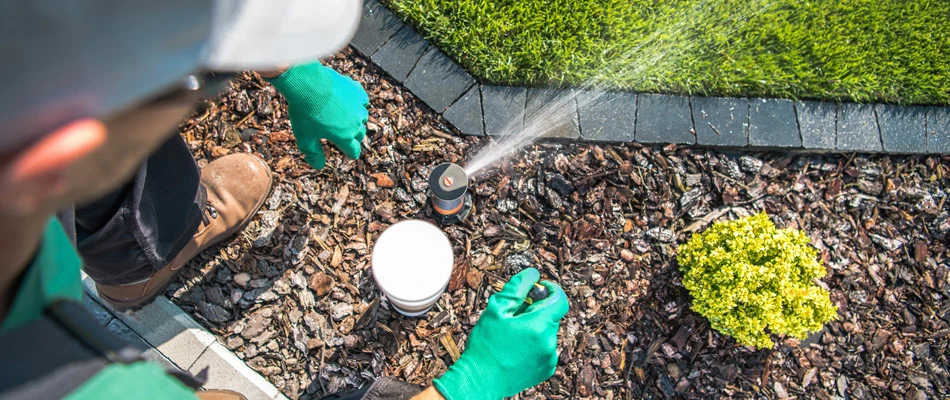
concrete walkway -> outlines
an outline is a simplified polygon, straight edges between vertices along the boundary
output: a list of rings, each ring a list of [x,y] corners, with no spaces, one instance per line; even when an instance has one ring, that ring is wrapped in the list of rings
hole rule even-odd
[[[275,386],[249,367],[221,343],[217,342],[214,336],[198,324],[186,313],[163,296],[158,297],[154,302],[135,312],[117,312],[100,300],[91,279],[83,274],[85,292],[82,302],[101,324],[144,351],[145,358],[171,369],[185,370],[196,376],[205,377],[207,381],[203,389],[229,389],[241,393],[251,400],[287,399]]]

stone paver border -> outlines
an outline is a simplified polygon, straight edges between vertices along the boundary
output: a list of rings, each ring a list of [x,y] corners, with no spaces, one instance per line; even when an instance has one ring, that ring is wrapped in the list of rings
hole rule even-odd
[[[575,102],[575,123],[552,133],[548,138],[610,143],[635,141],[647,144],[675,143],[728,149],[913,154],[950,154],[950,107],[901,106],[757,98],[722,98],[624,92],[607,92],[594,102]],[[567,95],[574,89],[541,89],[499,86],[481,83],[376,0],[365,0],[362,21],[351,45],[397,80],[464,134],[478,136],[495,135],[513,119],[522,118],[538,108],[537,101]]]
[[[135,312],[117,312],[100,300],[92,280],[83,273],[84,295],[82,303],[100,323],[133,345],[142,349],[144,358],[160,364],[169,369],[185,370],[197,376],[206,377],[205,389],[229,389],[241,393],[251,400],[286,400],[285,396],[272,384],[246,364],[222,344],[216,341],[215,337],[191,318],[188,314],[172,303],[165,296],[160,296],[152,303]]]

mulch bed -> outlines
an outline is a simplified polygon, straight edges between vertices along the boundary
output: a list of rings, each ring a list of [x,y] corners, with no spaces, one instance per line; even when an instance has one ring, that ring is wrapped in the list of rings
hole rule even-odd
[[[296,151],[283,100],[254,74],[243,74],[221,98],[204,104],[180,129],[200,163],[234,152],[255,152],[275,169],[275,187],[263,209],[242,235],[197,257],[167,294],[290,398],[317,398],[326,393],[359,387],[382,375],[427,385],[453,362],[487,300],[511,275],[528,266],[538,266],[544,278],[561,283],[572,303],[559,332],[559,365],[553,378],[519,395],[523,398],[863,398],[940,398],[949,392],[950,290],[948,260],[950,158],[755,153],[728,154],[697,148],[544,142],[525,148],[474,180],[475,211],[464,223],[444,228],[454,244],[457,262],[449,290],[424,318],[406,318],[394,313],[375,287],[368,267],[373,241],[387,225],[408,218],[427,218],[424,206],[428,172],[441,161],[464,163],[488,140],[457,135],[434,113],[356,52],[347,48],[328,63],[365,84],[372,102],[367,144],[359,161],[346,160],[328,146],[328,168],[314,172]],[[752,350],[711,329],[705,319],[691,311],[675,258],[676,246],[714,221],[748,215],[766,210],[779,227],[801,228],[811,237],[829,274],[821,281],[839,308],[838,318],[806,341],[780,338],[773,350]]]

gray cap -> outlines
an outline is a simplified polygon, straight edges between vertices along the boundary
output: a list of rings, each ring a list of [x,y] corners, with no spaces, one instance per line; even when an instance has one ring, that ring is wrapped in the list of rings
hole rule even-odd
[[[228,71],[275,68],[293,63],[313,60],[333,53],[348,43],[358,24],[361,4],[359,0],[174,0],[148,1],[99,0],[0,0],[0,74],[6,83],[0,94],[0,150],[19,146],[72,120],[85,117],[103,118],[121,111],[180,82],[185,75],[201,70]]]

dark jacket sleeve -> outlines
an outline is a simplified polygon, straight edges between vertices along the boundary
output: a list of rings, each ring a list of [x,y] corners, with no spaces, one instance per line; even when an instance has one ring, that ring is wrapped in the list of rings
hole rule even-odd
[[[407,400],[422,391],[422,387],[393,379],[384,377],[378,379],[369,387],[344,395],[329,395],[322,400]]]
[[[370,388],[361,400],[408,400],[413,396],[423,391],[422,387],[393,379],[384,377],[377,380]]]

